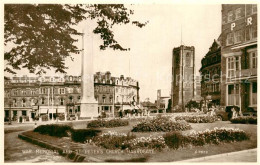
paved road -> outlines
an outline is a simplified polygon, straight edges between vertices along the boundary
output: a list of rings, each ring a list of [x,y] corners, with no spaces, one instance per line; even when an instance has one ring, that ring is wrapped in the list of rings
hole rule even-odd
[[[227,154],[221,154],[217,155],[209,156],[202,158],[198,158],[181,161],[179,162],[257,162],[257,149],[252,149],[248,150],[240,151],[236,152],[232,152]]]
[[[42,162],[50,163],[55,162],[71,162],[71,160],[61,156],[57,153],[50,152],[49,150],[45,149],[33,144],[27,142],[18,138],[18,134],[23,131],[26,130],[33,129],[33,125],[22,125],[20,126],[5,126],[4,147],[4,158],[5,162],[16,162],[14,163],[23,162],[31,163]]]

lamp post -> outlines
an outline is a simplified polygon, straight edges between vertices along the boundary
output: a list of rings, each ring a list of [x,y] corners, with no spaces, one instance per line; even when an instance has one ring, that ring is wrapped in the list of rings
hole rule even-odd
[[[12,123],[11,118],[12,120],[11,115],[11,107],[12,101],[10,97],[9,102],[9,123],[7,124],[11,125]]]

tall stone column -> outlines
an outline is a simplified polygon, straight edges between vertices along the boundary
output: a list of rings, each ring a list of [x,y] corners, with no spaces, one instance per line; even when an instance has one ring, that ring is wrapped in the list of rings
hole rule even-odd
[[[82,90],[81,95],[81,112],[80,117],[83,118],[89,118],[98,117],[98,102],[95,100],[94,95],[94,81],[93,62],[93,39],[91,33],[93,32],[91,32],[84,34],[84,30],[83,33],[83,38],[82,45],[83,49],[82,54],[82,63],[81,78],[82,76],[81,87]]]

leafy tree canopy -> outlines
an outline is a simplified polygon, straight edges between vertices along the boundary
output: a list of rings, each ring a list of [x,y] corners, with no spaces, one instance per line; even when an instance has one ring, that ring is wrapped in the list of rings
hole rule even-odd
[[[122,4],[105,4],[83,5],[79,4],[75,5],[47,4],[5,4],[4,17],[4,41],[5,45],[12,45],[10,50],[4,52],[4,59],[6,63],[5,71],[15,74],[15,70],[19,70],[22,68],[27,68],[32,73],[41,74],[46,73],[45,69],[54,68],[56,72],[65,73],[66,66],[65,65],[65,58],[70,56],[74,53],[78,54],[81,50],[73,44],[78,41],[72,37],[75,35],[82,35],[73,26],[86,19],[93,19],[97,21],[97,25],[92,33],[99,34],[104,43],[100,47],[101,51],[107,48],[124,51],[128,49],[123,47],[114,39],[114,35],[112,29],[113,25],[118,24],[126,24],[131,23],[141,28],[147,24],[136,21],[130,21],[130,15],[134,14],[133,10],[128,9]]]

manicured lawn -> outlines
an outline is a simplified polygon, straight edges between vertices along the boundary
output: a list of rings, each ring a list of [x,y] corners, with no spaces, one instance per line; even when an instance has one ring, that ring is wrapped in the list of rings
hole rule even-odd
[[[251,135],[250,140],[246,141],[231,143],[226,143],[218,145],[206,145],[202,147],[198,146],[190,148],[186,148],[175,150],[171,149],[167,151],[157,152],[148,158],[149,163],[150,162],[161,161],[159,162],[177,161],[187,159],[212,155],[224,153],[237,151],[255,148],[257,147],[257,126],[250,124],[233,124],[229,121],[218,121],[213,123],[190,123],[192,127],[192,130],[183,131],[183,134],[187,134],[193,130],[198,131],[203,131],[207,129],[211,130],[216,127],[221,128],[221,127],[234,128],[238,128],[245,131]],[[133,127],[139,121],[131,121],[129,126],[113,128],[102,128],[102,132],[114,131],[122,133],[126,133],[130,132]],[[152,135],[155,136],[166,134],[163,132],[147,132],[143,133],[139,132],[134,132],[134,134],[138,137],[146,136],[145,137]],[[114,155],[112,159],[122,159],[121,155]]]
[[[240,142],[230,143],[224,143],[217,145],[208,145],[184,148],[176,150],[171,149],[162,151],[155,151],[151,154],[145,153],[130,153],[117,151],[105,150],[105,149],[87,144],[81,144],[72,142],[69,138],[61,138],[51,137],[46,135],[42,135],[34,132],[25,132],[29,136],[33,136],[40,139],[63,147],[72,149],[79,148],[83,149],[90,152],[86,154],[89,155],[100,160],[105,161],[119,161],[128,160],[132,158],[136,160],[152,162],[164,162],[177,161],[187,159],[212,155],[243,150],[255,148],[257,147],[257,125],[247,124],[232,124],[228,121],[218,121],[214,123],[201,123],[197,124],[191,123],[192,130],[184,131],[181,133],[186,134],[193,130],[198,131],[203,131],[207,129],[213,130],[215,127],[222,128],[220,127],[234,128],[238,128],[245,131],[251,135],[250,140]],[[129,133],[133,127],[139,121],[134,120],[130,122],[129,126],[120,127],[112,128],[103,128],[101,129],[103,132],[114,131],[121,133]],[[143,133],[137,132],[132,133],[138,137],[154,135],[155,136],[166,134],[163,132],[159,132],[153,133],[149,132]],[[73,128],[79,129],[86,128],[86,124],[80,123],[79,124],[73,123]],[[99,153],[91,152],[95,151]]]

